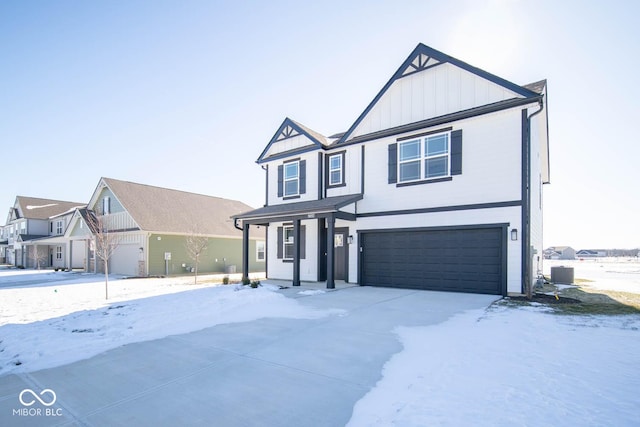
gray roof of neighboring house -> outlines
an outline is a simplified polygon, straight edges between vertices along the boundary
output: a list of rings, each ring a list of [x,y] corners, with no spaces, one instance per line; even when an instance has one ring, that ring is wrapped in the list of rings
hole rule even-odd
[[[239,201],[175,190],[108,178],[102,178],[118,200],[131,216],[142,230],[157,232],[188,234],[192,233],[208,235],[237,237],[242,235],[241,231],[235,228],[231,216],[253,209],[251,207]]]
[[[39,198],[21,196],[17,196],[16,201],[24,218],[31,219],[46,219],[72,210],[78,207],[82,207],[86,205],[86,203],[78,202],[73,202]]]

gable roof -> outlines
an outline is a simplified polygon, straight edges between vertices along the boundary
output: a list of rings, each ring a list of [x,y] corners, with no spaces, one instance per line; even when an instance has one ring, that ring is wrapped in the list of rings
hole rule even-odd
[[[100,192],[102,183],[106,185],[142,230],[146,231],[185,234],[193,233],[206,235],[223,236],[241,236],[242,232],[235,228],[231,216],[251,209],[251,207],[239,201],[170,189],[108,178],[102,178],[95,194]]]
[[[329,141],[326,137],[319,133],[287,117],[284,120],[259,157],[256,163],[262,163],[268,160],[287,156],[296,153],[300,153],[325,147],[329,145]],[[292,150],[283,151],[273,155],[269,155],[269,151],[273,145],[294,137],[300,136],[304,136],[312,143],[304,146],[297,147]]]
[[[73,202],[39,198],[21,196],[17,196],[16,199],[15,206],[23,218],[32,219],[47,219],[71,211],[75,208],[85,206],[87,203],[79,202]]]
[[[444,63],[449,63],[511,91],[525,99],[539,97],[539,94],[530,88],[523,87],[457,59],[437,50],[420,43],[419,43],[390,79],[357,119],[334,145],[340,145],[348,141],[351,135],[363,120],[388,90],[396,80],[431,68]]]

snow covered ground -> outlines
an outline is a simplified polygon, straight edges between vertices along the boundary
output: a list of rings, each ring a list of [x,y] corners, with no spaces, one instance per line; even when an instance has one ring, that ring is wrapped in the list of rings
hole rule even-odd
[[[399,327],[395,331],[404,348],[384,365],[379,383],[354,406],[350,426],[490,425],[494,426],[599,425],[638,426],[640,418],[640,400],[637,393],[640,382],[640,316],[560,316],[552,314],[542,306],[518,307],[498,302],[487,310],[467,312],[438,325],[419,327]],[[92,356],[123,344],[188,332],[223,323],[239,322],[268,317],[311,318],[341,314],[338,310],[312,308],[314,298],[327,296],[322,290],[302,291],[306,303],[284,296],[271,286],[252,289],[231,285],[190,285],[192,278],[110,280],[110,301],[104,301],[104,284],[101,276],[66,273],[41,272],[38,277],[14,270],[0,270],[0,378],[11,372],[26,372],[67,363]],[[575,262],[575,277],[593,280],[588,286],[639,292],[640,263]],[[557,265],[571,265],[566,261],[556,261]],[[43,285],[32,284],[42,279]]]
[[[623,257],[615,258],[598,258],[579,260],[544,260],[544,271],[545,275],[550,276],[551,267],[556,266],[564,266],[574,268],[574,275],[575,279],[584,279],[591,280],[591,282],[581,283],[581,286],[597,289],[634,293],[640,294],[640,259]]]
[[[559,425],[592,426],[640,426],[640,401],[638,397],[640,349],[640,316],[559,316],[550,313],[542,306],[516,308],[501,302],[493,305],[489,310],[468,312],[442,324],[428,327],[400,327],[396,331],[404,349],[389,360],[382,370],[383,377],[373,389],[355,405],[349,426],[449,426],[472,425],[508,426],[518,425],[539,426]],[[582,285],[602,289],[640,293],[640,265],[636,260],[626,261],[612,259],[593,261],[545,261],[547,274],[552,265],[574,266],[575,277],[594,281]]]
[[[105,300],[104,276],[89,274],[53,272],[37,272],[26,270],[0,270],[0,378],[9,373],[26,372],[58,366],[87,358],[124,344],[161,338],[169,335],[185,333],[224,323],[241,322],[267,317],[304,318],[316,318],[335,313],[331,310],[315,310],[273,291],[278,287],[266,286],[254,289],[237,285],[192,285],[193,277],[153,279],[120,279],[109,276],[109,301]],[[42,285],[23,285],[34,281],[34,275],[42,281]]]

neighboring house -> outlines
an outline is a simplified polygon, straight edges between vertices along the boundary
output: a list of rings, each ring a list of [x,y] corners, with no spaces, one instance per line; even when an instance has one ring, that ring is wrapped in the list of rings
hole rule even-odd
[[[605,257],[609,254],[607,250],[597,250],[583,249],[576,252],[575,256],[579,258],[588,258]]]
[[[334,287],[336,279],[366,285],[496,294],[521,293],[541,269],[542,245],[542,185],[549,182],[546,80],[522,87],[419,43],[346,132],[326,137],[288,118],[284,120],[256,161],[266,170],[266,206],[234,216],[235,221],[243,225],[245,242],[251,238],[250,225],[266,225],[268,278],[292,280],[294,286],[302,281],[326,281],[328,289]]]
[[[251,208],[242,202],[107,178],[101,178],[85,210],[81,208],[75,212],[64,237],[73,242],[86,241],[86,270],[103,272],[101,262],[96,263],[93,222],[89,220],[89,215],[98,215],[109,231],[118,235],[119,245],[109,261],[109,273],[131,276],[151,276],[190,273],[196,264],[187,254],[186,241],[188,236],[199,236],[208,238],[207,247],[199,259],[198,268],[199,273],[212,272],[232,272],[236,265],[239,271],[242,260],[242,232],[233,226],[230,216]],[[265,250],[264,227],[256,230],[250,244],[252,255],[249,260],[249,269],[253,272],[265,272]]]
[[[29,268],[45,267],[64,268],[74,268],[71,245],[62,237],[74,210],[78,207],[84,206],[84,203],[29,197],[17,196],[13,206],[9,211],[0,245],[0,252],[6,263],[11,265]]]
[[[556,246],[547,248],[544,252],[545,258],[549,259],[553,259],[572,260],[576,258],[576,251],[572,248],[568,246]]]

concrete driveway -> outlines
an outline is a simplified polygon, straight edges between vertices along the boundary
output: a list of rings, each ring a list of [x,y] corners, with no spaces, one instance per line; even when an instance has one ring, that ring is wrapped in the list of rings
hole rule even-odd
[[[223,426],[342,426],[350,419],[353,405],[381,379],[381,370],[385,362],[402,348],[393,332],[395,327],[439,324],[459,312],[486,307],[500,297],[494,296],[366,287],[347,287],[316,295],[299,295],[304,286],[279,291],[311,307],[343,309],[345,313],[312,320],[271,318],[243,323],[220,325],[191,333],[122,346],[87,360],[56,368],[25,374],[0,377],[0,425],[160,426],[191,425]],[[51,402],[53,394],[41,390],[50,389],[56,393],[55,403],[47,407],[39,402],[28,392],[23,395],[23,402],[35,404],[27,407],[20,403],[19,396],[24,389],[34,389],[45,403]]]

